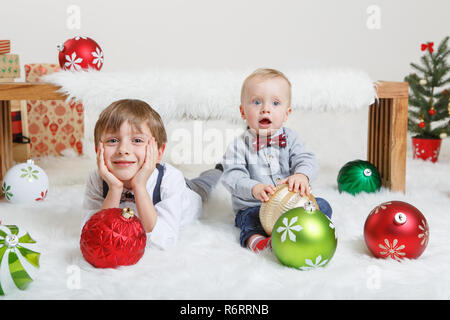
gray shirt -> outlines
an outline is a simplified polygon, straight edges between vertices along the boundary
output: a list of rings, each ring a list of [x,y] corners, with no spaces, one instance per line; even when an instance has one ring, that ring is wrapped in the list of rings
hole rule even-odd
[[[296,132],[291,129],[282,126],[272,137],[278,136],[279,134],[284,133],[286,138],[286,143],[285,147],[273,146],[264,147],[257,152],[253,146],[255,137],[253,130],[247,130],[233,141],[228,147],[224,155],[222,165],[223,163],[224,171],[222,177],[222,182],[226,189],[230,191],[232,196],[232,208],[235,213],[244,209],[260,205],[261,201],[254,198],[252,194],[252,188],[259,183],[270,184],[275,186],[281,180],[291,175],[298,173],[302,173],[308,177],[310,183],[316,176],[318,172],[318,164],[313,153],[307,151],[304,146],[303,142],[299,139]]]

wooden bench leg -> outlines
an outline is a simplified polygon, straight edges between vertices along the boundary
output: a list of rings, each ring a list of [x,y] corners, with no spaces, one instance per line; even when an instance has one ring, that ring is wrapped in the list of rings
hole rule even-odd
[[[389,188],[393,191],[400,191],[405,192],[406,174],[406,150],[407,128],[408,106],[408,98],[380,98],[373,104],[369,108],[368,138],[367,155],[367,159],[379,170],[383,186]]]
[[[408,110],[408,98],[400,98],[398,99],[393,99],[392,104],[391,126],[392,130],[390,138],[390,187],[392,191],[400,191],[405,192],[406,176],[406,162],[407,132]]]
[[[8,169],[12,166],[13,162],[12,147],[12,131],[11,114],[11,110],[10,101],[0,100],[0,137],[0,182],[1,182]]]

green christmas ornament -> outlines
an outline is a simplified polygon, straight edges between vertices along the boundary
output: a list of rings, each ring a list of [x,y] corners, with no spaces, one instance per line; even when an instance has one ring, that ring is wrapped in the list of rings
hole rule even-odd
[[[0,295],[5,295],[16,289],[25,290],[33,280],[37,274],[39,267],[39,263],[40,253],[35,251],[36,241],[32,239],[28,233],[20,230],[16,225],[0,225]]]
[[[330,219],[323,213],[317,209],[313,202],[307,202],[304,207],[298,207],[290,210],[281,215],[275,224],[272,233],[272,250],[280,262],[287,266],[297,268],[301,270],[308,270],[323,267],[330,261],[334,254],[337,246],[337,240],[334,226]]]
[[[346,163],[340,170],[337,178],[338,188],[340,192],[346,192],[354,195],[363,191],[369,193],[374,192],[380,189],[381,185],[381,180],[379,172],[377,168],[368,161],[360,160],[355,160]]]

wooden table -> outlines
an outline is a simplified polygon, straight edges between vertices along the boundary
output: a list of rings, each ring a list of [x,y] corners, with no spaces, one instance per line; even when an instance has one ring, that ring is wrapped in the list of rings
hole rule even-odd
[[[65,100],[67,96],[56,91],[61,87],[45,83],[31,83],[9,82],[4,83],[0,83],[0,155],[0,181],[2,181],[4,176],[9,168],[13,165],[12,142],[12,132],[11,109],[10,100]]]
[[[406,145],[408,110],[408,82],[386,82],[380,81],[375,83],[377,94],[379,99],[369,107],[369,117],[367,153],[367,160],[379,169],[382,180],[382,185],[392,190],[405,192],[406,172]],[[8,83],[0,83],[0,123],[1,127],[0,152],[0,182],[6,172],[12,165],[12,137],[10,100],[65,100],[67,96],[58,92],[61,87],[45,83],[23,83],[12,82]]]

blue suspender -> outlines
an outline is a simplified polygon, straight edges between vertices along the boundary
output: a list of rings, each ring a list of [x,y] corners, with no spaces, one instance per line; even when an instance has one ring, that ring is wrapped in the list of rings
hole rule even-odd
[[[161,201],[161,197],[160,188],[162,180],[164,173],[164,167],[158,163],[157,165],[156,163],[156,167],[158,170],[158,174],[157,179],[153,193],[152,200],[154,205]]]
[[[156,182],[152,197],[153,204],[156,205],[157,203],[161,201],[161,197],[160,188],[162,180],[164,173],[164,167],[158,163],[156,166],[156,168],[158,171],[157,181]],[[106,198],[109,188],[106,182],[104,180],[103,182],[103,198]]]

